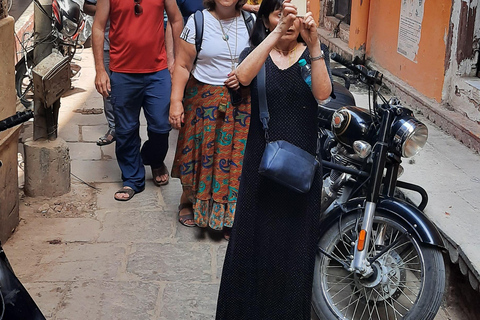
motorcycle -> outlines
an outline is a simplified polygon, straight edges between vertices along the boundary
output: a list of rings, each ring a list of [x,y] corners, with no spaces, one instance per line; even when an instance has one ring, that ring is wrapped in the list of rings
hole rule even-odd
[[[53,50],[69,58],[70,62],[75,55],[78,46],[83,43],[88,35],[84,35],[85,23],[85,14],[82,12],[78,3],[72,0],[53,0],[52,5],[52,16],[48,14],[38,0],[34,0],[42,12],[52,20],[52,30],[50,34],[42,39],[38,39],[34,33],[25,33],[23,39],[18,39],[22,49],[22,57],[15,66],[15,84],[17,95],[24,106],[28,109],[33,109],[33,76],[32,71],[34,67],[34,49],[38,44],[49,43],[53,43]],[[72,72],[73,77],[78,71],[74,73]]]
[[[323,122],[329,123],[331,130],[322,128],[320,135],[323,147],[324,184],[322,194],[322,211],[320,237],[318,241],[312,295],[312,307],[318,319],[373,320],[404,319],[413,320],[432,320],[438,312],[445,288],[445,267],[442,253],[443,241],[437,228],[422,212],[428,201],[428,194],[419,186],[397,180],[403,170],[401,166],[402,158],[411,158],[425,145],[428,135],[428,128],[415,117],[412,111],[402,106],[399,100],[395,98],[388,100],[379,92],[383,75],[377,71],[368,69],[361,65],[355,65],[332,53],[331,58],[359,75],[359,79],[368,86],[371,103],[368,110],[349,104],[340,107],[332,103],[322,107],[320,113]],[[418,206],[401,199],[398,193],[399,187],[420,193],[422,200]]]

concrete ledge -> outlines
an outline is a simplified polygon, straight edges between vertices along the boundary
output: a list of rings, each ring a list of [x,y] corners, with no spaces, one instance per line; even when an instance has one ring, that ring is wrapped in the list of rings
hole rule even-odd
[[[347,43],[341,39],[333,37],[333,32],[322,28],[317,28],[317,31],[320,38],[320,41],[329,47],[330,53],[338,53],[342,55],[345,59],[353,60],[353,56],[354,54],[353,49],[349,48]]]
[[[450,259],[453,263],[458,264],[461,271],[463,275],[467,277],[473,289],[480,292],[480,275],[479,270],[475,267],[475,263],[468,258],[467,255],[461,247],[457,245],[455,241],[448,236],[445,232],[441,231],[442,236],[444,240]]]
[[[343,41],[343,42],[348,43],[349,39],[350,27],[350,25],[342,21],[334,16],[326,16],[324,21],[324,25],[325,29],[330,31],[330,33]]]

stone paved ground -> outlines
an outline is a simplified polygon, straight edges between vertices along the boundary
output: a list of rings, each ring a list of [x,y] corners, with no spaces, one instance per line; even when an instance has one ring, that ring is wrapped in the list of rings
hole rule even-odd
[[[67,141],[70,150],[72,177],[72,192],[54,199],[21,197],[20,208],[21,221],[19,226],[4,248],[17,274],[48,319],[213,319],[223,258],[227,243],[219,234],[211,234],[196,228],[186,228],[177,223],[176,216],[181,187],[178,179],[172,179],[169,185],[159,188],[153,185],[149,168],[147,168],[147,189],[126,203],[113,200],[113,193],[121,187],[120,171],[115,159],[114,144],[100,148],[94,143],[107,129],[104,115],[89,111],[102,106],[102,100],[93,87],[94,75],[92,50],[87,49],[81,56],[81,76],[73,82],[75,88],[62,99],[59,124],[59,137]],[[170,150],[166,164],[171,167],[177,132],[172,132]],[[141,137],[146,139],[146,125],[142,118]],[[25,135],[32,129],[27,127]]]

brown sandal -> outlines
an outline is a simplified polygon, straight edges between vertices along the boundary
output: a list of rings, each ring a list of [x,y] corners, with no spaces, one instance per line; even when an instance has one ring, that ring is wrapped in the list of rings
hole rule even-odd
[[[179,212],[178,213],[178,219],[181,224],[187,227],[196,227],[194,220],[193,206],[192,203],[181,203],[178,208]],[[180,212],[184,209],[188,209],[186,208],[190,209],[190,213],[185,215],[180,215]],[[190,220],[191,221],[193,221],[193,224],[190,224],[186,222]]]
[[[152,168],[152,172],[153,180],[154,184],[159,187],[162,186],[167,185],[169,182],[169,172],[165,164],[159,168],[155,168],[157,169]],[[159,181],[156,179],[163,175],[167,175],[167,179],[164,181]]]
[[[116,192],[115,191],[114,197],[114,199],[118,201],[127,201],[131,199],[136,193],[132,188],[124,186]],[[115,197],[116,194],[126,194],[129,196],[126,198],[119,198]]]

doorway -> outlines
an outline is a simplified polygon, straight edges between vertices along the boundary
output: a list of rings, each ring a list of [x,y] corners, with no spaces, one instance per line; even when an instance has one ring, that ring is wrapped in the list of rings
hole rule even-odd
[[[333,15],[338,19],[344,22],[345,23],[350,24],[351,3],[351,0],[335,0],[334,9]]]

